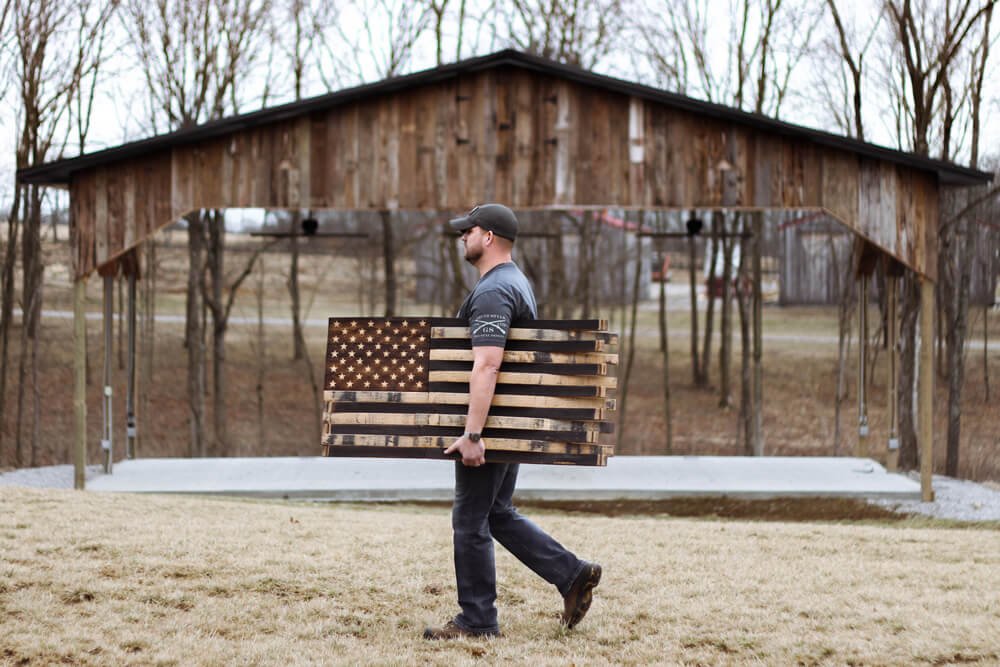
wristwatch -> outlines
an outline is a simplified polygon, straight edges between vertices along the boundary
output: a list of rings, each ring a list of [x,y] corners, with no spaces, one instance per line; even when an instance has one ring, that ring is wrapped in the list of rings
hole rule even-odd
[[[479,442],[481,438],[481,432],[465,432],[463,437],[467,437],[471,442]]]

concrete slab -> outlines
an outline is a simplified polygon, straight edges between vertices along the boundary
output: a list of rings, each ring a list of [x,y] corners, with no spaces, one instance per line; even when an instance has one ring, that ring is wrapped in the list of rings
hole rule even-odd
[[[807,497],[845,497],[911,500],[920,498],[920,484],[902,475],[888,473],[883,466],[870,459],[830,457],[709,457],[625,456],[612,458],[606,468],[538,465],[522,465],[519,477],[517,497],[523,499],[554,500],[584,500],[657,499],[699,496],[722,496],[744,498]],[[445,461],[306,457],[268,458],[144,459],[118,462],[111,475],[102,475],[87,483],[90,490],[112,492],[178,493],[350,501],[451,500],[453,492],[454,463]]]

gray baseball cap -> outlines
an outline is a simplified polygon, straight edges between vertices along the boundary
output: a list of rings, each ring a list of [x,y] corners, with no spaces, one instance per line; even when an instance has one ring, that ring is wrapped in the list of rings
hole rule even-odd
[[[503,205],[491,203],[477,206],[464,216],[450,220],[449,224],[456,231],[463,232],[474,226],[478,226],[487,231],[492,231],[497,235],[508,239],[513,242],[518,234],[519,226],[516,216],[509,208]]]

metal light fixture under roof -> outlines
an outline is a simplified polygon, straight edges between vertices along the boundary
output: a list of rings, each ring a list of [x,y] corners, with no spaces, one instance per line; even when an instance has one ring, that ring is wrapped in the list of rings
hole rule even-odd
[[[703,227],[703,223],[701,219],[692,214],[692,215],[686,222],[686,226],[688,235],[693,237],[699,234]]]

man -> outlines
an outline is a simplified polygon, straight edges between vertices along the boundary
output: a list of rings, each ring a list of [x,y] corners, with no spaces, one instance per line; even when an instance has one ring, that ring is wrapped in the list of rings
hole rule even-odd
[[[500,635],[495,605],[496,587],[493,542],[494,538],[543,579],[556,586],[565,600],[561,622],[571,628],[581,621],[591,604],[593,590],[601,578],[601,566],[582,561],[520,514],[511,504],[518,471],[518,464],[486,463],[485,453],[489,443],[480,438],[494,393],[510,322],[536,318],[537,310],[533,291],[526,277],[512,260],[511,253],[518,231],[518,222],[512,210],[498,204],[483,204],[463,217],[449,221],[452,228],[462,233],[466,260],[476,267],[481,277],[457,315],[469,321],[474,360],[469,385],[470,394],[465,433],[444,451],[448,454],[460,452],[462,459],[456,463],[456,484],[452,518],[458,599],[462,612],[442,627],[425,629],[424,638],[437,639]]]

